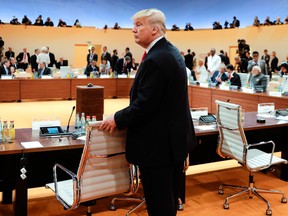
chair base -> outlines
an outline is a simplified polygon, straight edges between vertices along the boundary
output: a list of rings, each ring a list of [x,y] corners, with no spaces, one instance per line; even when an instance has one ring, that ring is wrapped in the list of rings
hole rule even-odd
[[[113,198],[112,202],[111,200],[110,209],[112,211],[116,211],[117,207],[115,203],[117,201],[125,201],[140,202],[139,204],[134,207],[126,213],[126,216],[128,216],[132,213],[134,212],[141,207],[146,204],[145,198],[144,197],[140,198],[133,198],[125,197],[121,198],[119,197],[115,197],[117,198]]]
[[[225,209],[229,209],[229,199],[232,198],[248,193],[249,197],[249,198],[253,198],[253,194],[254,195],[266,203],[267,207],[266,211],[266,215],[272,215],[272,211],[270,203],[262,196],[258,193],[265,193],[278,194],[282,194],[281,202],[283,203],[287,203],[287,199],[284,192],[279,190],[275,190],[263,189],[255,187],[254,179],[252,174],[250,171],[249,180],[249,185],[248,187],[240,186],[225,184],[221,184],[218,189],[218,193],[220,194],[224,194],[224,187],[229,188],[235,189],[239,189],[240,191],[227,197],[223,205],[224,210]]]

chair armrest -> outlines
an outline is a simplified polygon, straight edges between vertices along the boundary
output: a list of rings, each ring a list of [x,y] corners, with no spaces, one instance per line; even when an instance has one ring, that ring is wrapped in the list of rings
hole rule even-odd
[[[59,170],[67,174],[71,179],[73,183],[73,195],[74,197],[73,200],[75,200],[74,198],[78,196],[80,192],[80,184],[77,178],[77,175],[63,166],[57,163],[56,163],[53,168],[54,184],[55,190],[55,194],[58,200],[64,205],[65,209],[72,209],[79,205],[79,203],[73,203],[72,205],[68,205],[62,198],[60,192],[58,188],[58,184],[62,183],[64,181],[60,181],[59,183],[57,176],[57,171]]]
[[[269,161],[270,162],[266,164],[268,165],[260,169],[265,169],[270,167],[272,163],[273,156],[275,148],[275,143],[271,140],[269,141],[264,141],[257,143],[252,144],[248,144],[246,148],[247,152],[245,158],[245,162],[246,166],[249,170],[253,170],[248,166],[247,162],[248,158],[248,153],[250,148],[252,147],[256,147],[266,145],[271,145],[271,151],[272,152],[266,153],[271,155]]]
[[[139,188],[140,176],[139,168],[138,166],[133,164],[129,164],[129,172],[130,184],[129,191],[125,192],[124,195],[129,196],[133,195],[137,192]]]

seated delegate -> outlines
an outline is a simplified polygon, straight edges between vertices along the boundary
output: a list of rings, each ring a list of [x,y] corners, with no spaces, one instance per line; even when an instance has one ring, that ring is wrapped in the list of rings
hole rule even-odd
[[[226,70],[226,69],[225,65],[221,65],[219,68],[219,70],[215,71],[212,77],[211,78],[211,86],[218,86],[223,82],[227,81],[228,79],[228,77],[225,72]]]
[[[92,71],[92,73],[97,72],[99,73],[99,68],[96,64],[97,62],[96,60],[92,60],[90,64],[86,67],[86,69],[84,73],[85,75],[86,73],[87,77],[89,77],[91,73]]]
[[[238,86],[236,87],[241,88],[241,81],[240,77],[234,70],[234,69],[233,65],[229,64],[226,67],[228,74],[228,80],[230,81],[230,85],[233,86]]]
[[[262,73],[261,72],[261,68],[258,66],[254,66],[252,69],[251,74],[250,83],[252,87],[253,89],[254,87],[255,92],[266,92],[267,86],[267,77]]]
[[[50,69],[46,67],[46,63],[44,62],[39,62],[39,67],[36,74],[35,73],[36,77],[41,78],[42,78],[43,75],[51,75],[51,71]]]

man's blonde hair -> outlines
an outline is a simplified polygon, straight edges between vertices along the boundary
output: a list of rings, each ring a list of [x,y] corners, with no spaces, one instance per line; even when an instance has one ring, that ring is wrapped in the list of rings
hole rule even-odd
[[[159,31],[162,36],[165,35],[166,31],[165,20],[165,16],[163,12],[157,9],[145,9],[135,13],[132,17],[133,21],[134,20],[138,18],[146,17],[147,18],[147,22],[151,25],[154,25],[158,27]]]

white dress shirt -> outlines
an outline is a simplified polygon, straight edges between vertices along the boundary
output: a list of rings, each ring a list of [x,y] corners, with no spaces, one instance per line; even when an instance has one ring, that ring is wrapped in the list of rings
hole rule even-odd
[[[209,71],[210,71],[211,75],[212,76],[215,71],[218,70],[221,64],[221,60],[220,56],[219,56],[215,54],[214,56],[210,55],[208,58],[207,66]]]

